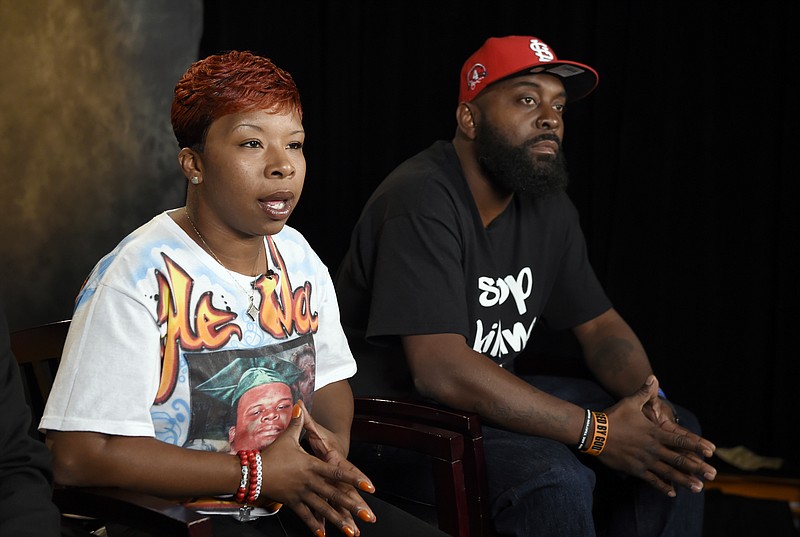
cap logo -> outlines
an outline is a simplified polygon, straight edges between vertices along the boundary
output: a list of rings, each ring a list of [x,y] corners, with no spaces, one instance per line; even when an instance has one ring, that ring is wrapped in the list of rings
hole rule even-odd
[[[467,84],[470,91],[474,90],[477,84],[483,80],[487,75],[487,71],[485,66],[479,63],[475,63],[470,69],[467,74]]]
[[[548,46],[544,43],[536,39],[532,39],[529,46],[536,56],[539,58],[540,62],[549,62],[554,60],[555,56]]]

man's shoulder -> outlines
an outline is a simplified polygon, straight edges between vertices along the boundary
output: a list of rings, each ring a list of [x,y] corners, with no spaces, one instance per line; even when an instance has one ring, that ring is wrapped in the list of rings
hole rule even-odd
[[[444,141],[437,141],[429,147],[407,159],[396,167],[377,187],[368,206],[376,202],[380,205],[387,203],[393,206],[405,205],[419,209],[430,204],[438,205],[443,198],[462,197],[456,193],[466,189],[466,183],[451,143]]]

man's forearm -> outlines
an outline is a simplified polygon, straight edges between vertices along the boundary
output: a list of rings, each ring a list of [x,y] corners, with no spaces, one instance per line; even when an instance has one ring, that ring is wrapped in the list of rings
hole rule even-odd
[[[642,384],[652,370],[648,357],[640,341],[633,331],[613,308],[594,319],[575,328],[574,332],[581,345],[587,365],[598,381],[613,395],[620,398],[634,393]]]

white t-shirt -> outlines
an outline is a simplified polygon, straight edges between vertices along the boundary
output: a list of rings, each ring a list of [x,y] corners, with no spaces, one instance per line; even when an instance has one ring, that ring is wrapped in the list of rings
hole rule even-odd
[[[264,239],[271,275],[258,278],[230,273],[186,234],[165,211],[133,232],[96,265],[78,296],[59,371],[39,426],[40,430],[88,431],[127,436],[150,436],[174,445],[217,451],[230,451],[227,435],[237,399],[247,387],[237,383],[250,373],[249,378],[280,380],[291,386],[294,401],[301,398],[311,406],[310,386],[317,390],[330,383],[351,377],[357,369],[340,324],[338,305],[329,272],[299,232],[286,225],[280,233]],[[254,303],[260,309],[254,322],[246,314],[255,279]]]

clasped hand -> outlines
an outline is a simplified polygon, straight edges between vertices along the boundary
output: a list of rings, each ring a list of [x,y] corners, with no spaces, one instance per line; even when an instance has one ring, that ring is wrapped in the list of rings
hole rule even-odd
[[[353,516],[365,522],[375,522],[376,517],[357,490],[373,493],[375,489],[367,476],[345,458],[344,451],[335,435],[314,421],[301,401],[295,407],[290,425],[278,439],[262,451],[264,474],[262,489],[262,496],[281,503],[295,511],[317,537],[325,535],[325,520],[329,521],[349,537],[361,535]],[[307,432],[307,437],[316,457],[307,453],[299,443],[303,429]]]
[[[672,498],[676,495],[675,486],[682,486],[696,493],[703,489],[703,480],[714,480],[717,470],[703,460],[712,456],[716,448],[714,444],[678,424],[670,405],[658,398],[658,382],[652,374],[637,392],[625,398],[605,411],[609,419],[609,433],[606,448],[599,458],[608,466],[640,478]]]

